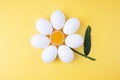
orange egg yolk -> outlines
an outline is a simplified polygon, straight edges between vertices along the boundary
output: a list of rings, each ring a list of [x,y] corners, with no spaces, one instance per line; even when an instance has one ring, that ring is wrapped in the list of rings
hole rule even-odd
[[[61,45],[64,41],[65,36],[64,36],[63,32],[59,31],[54,31],[50,36],[50,37],[52,44],[57,45]]]

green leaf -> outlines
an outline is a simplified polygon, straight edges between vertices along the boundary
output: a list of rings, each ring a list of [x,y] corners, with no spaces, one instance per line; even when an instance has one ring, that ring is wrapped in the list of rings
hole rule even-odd
[[[91,60],[95,61],[96,59],[89,56],[88,55],[90,51],[91,47],[91,34],[90,36],[91,30],[91,26],[90,28],[89,24],[86,30],[84,42],[84,54],[82,54],[82,53],[75,50],[76,49],[71,48],[71,50],[80,55],[83,57],[84,57]]]
[[[84,46],[84,54],[87,55],[88,55],[91,49],[91,28],[88,24],[88,26],[85,33]]]

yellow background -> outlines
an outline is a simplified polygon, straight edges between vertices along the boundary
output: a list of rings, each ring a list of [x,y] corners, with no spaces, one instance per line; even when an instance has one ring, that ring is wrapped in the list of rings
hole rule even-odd
[[[39,1],[33,0],[0,0],[0,80],[120,80],[120,25],[120,0],[37,0]],[[43,49],[37,49],[31,46],[30,41],[30,39],[33,35],[38,33],[35,26],[35,22],[40,18],[45,18],[49,19],[49,18],[51,14],[54,10],[62,10],[64,13],[67,19],[71,17],[76,17],[81,21],[81,25],[80,30],[76,33],[80,33],[83,37],[87,25],[91,25],[92,27],[92,48],[89,56],[91,56],[97,59],[96,61],[91,61],[80,56],[76,54],[75,53],[75,58],[73,62],[66,64],[62,62],[58,58],[53,62],[49,64],[46,64],[42,61],[40,56]],[[80,48],[76,50],[83,52],[83,47]]]

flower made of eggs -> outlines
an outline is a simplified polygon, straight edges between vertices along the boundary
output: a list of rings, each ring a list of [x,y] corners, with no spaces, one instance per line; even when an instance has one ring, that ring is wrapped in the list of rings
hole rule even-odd
[[[66,62],[70,62],[74,59],[74,55],[72,50],[70,49],[73,48],[77,48],[81,46],[82,46],[83,42],[83,38],[78,34],[74,34],[78,29],[80,27],[80,23],[78,19],[76,18],[71,18],[66,21],[66,24],[65,22],[65,18],[64,14],[60,11],[54,11],[51,16],[50,18],[50,22],[46,19],[45,18],[39,19],[36,23],[36,27],[38,31],[39,32],[42,34],[37,34],[32,37],[31,39],[31,43],[34,47],[39,48],[45,48],[44,51],[43,51],[41,56],[43,61],[46,62],[51,62],[55,60],[57,56],[57,54],[60,59],[62,61],[68,63]]]

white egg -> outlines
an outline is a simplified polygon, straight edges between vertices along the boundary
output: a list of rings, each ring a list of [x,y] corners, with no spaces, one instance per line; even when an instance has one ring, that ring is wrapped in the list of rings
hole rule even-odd
[[[54,61],[57,55],[57,50],[56,46],[52,45],[50,46],[49,46],[46,48],[45,49],[42,54],[42,60],[47,63]]]
[[[42,34],[47,35],[51,34],[53,30],[52,26],[49,21],[43,18],[41,19],[39,19],[36,23],[36,27],[38,31]]]
[[[71,18],[69,19],[68,19],[63,28],[63,32],[66,34],[72,34],[76,32],[80,26],[80,23],[78,19],[76,18]]]
[[[50,42],[49,38],[45,36],[40,34],[38,34],[34,35],[31,39],[31,43],[34,47],[39,48],[43,48],[47,47],[50,43]]]
[[[58,55],[61,60],[62,61],[66,63],[70,62],[74,59],[74,55],[72,50],[67,46],[63,45],[61,45],[60,47],[59,45],[58,51]]]
[[[65,40],[65,44],[70,47],[73,48],[77,48],[81,46],[82,46],[83,42],[83,39],[81,35],[76,34],[72,34],[68,36],[67,36]]]
[[[63,27],[65,20],[64,14],[60,11],[54,11],[51,16],[50,20],[53,26],[56,30],[59,30]]]

